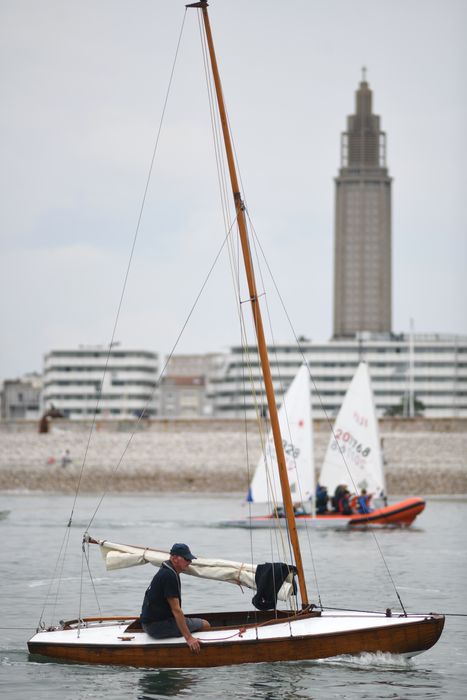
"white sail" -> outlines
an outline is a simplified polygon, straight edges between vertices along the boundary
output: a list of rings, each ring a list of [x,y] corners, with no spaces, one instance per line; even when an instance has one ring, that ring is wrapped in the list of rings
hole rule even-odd
[[[256,584],[255,580],[256,566],[248,563],[242,563],[220,559],[214,559],[196,558],[183,573],[188,575],[232,583],[241,586],[256,590]],[[98,542],[107,570],[114,570],[151,563],[155,566],[161,566],[163,562],[168,560],[170,556],[168,552],[147,548],[110,542],[106,540],[99,540]],[[283,601],[288,601],[293,594],[292,572],[284,582],[278,593],[278,598]]]
[[[365,362],[361,362],[353,378],[335,422],[333,434],[330,440],[319,479],[320,484],[327,487],[329,495],[332,496],[336,487],[340,484],[346,484],[350,491],[366,489],[368,493],[380,496],[386,493],[379,433],[368,367]]]
[[[309,501],[314,496],[314,473],[309,373],[306,365],[302,365],[285,395],[279,414],[279,420],[284,449],[292,499],[294,503]],[[282,503],[282,499],[277,461],[272,434],[270,432],[264,452],[258,463],[249,489],[248,500],[260,503]]]

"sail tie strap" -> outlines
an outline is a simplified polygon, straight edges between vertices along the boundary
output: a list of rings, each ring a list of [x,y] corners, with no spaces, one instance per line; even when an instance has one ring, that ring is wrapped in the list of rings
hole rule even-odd
[[[242,594],[244,594],[244,590],[243,587],[241,583],[241,575],[242,571],[245,566],[245,564],[246,563],[242,562],[239,568],[236,581],[237,585],[240,587]]]

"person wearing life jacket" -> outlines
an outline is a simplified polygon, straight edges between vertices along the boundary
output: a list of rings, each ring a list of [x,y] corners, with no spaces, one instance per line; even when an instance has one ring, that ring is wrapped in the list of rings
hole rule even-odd
[[[353,511],[350,505],[350,493],[348,489],[345,489],[339,500],[338,507],[339,513],[343,515],[351,515]]]
[[[323,514],[327,512],[328,495],[327,488],[323,486],[318,483],[316,489],[315,500],[316,498],[316,514]]]
[[[360,495],[357,499],[357,511],[361,514],[365,514],[369,513],[373,510],[370,506],[370,502],[372,495],[367,493],[366,489],[363,488]]]
[[[340,500],[344,494],[347,490],[347,486],[343,484],[339,484],[336,488],[334,494],[334,495],[331,500],[332,506],[335,512],[338,513],[340,512],[339,508],[339,504]]]

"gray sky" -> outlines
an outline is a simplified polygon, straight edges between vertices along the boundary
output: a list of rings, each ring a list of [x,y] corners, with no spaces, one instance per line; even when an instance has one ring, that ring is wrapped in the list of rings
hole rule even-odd
[[[321,341],[332,334],[332,262],[334,179],[339,166],[339,142],[364,65],[374,94],[374,107],[388,136],[388,166],[393,179],[393,329],[407,331],[412,316],[418,332],[467,333],[467,202],[465,178],[467,106],[466,51],[467,2],[460,0],[212,0],[210,15],[249,211],[297,333]],[[1,330],[0,378],[42,368],[42,354],[52,347],[109,342],[184,11],[184,2],[161,0],[0,0],[0,81],[2,92],[0,119],[1,252],[0,291]],[[169,351],[224,237],[196,12],[189,11],[117,335],[123,345]],[[180,344],[178,352],[216,351],[240,342],[229,269],[224,254]],[[277,342],[293,339],[286,320],[279,317],[273,326]]]

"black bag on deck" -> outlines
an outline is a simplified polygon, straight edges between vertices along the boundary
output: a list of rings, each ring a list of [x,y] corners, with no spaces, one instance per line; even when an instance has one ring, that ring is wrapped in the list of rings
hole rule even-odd
[[[266,563],[257,566],[255,577],[257,591],[252,600],[253,605],[259,610],[268,610],[276,608],[278,591],[291,571],[295,575],[297,571],[296,567],[283,563]],[[297,591],[295,577],[292,582],[294,595]]]

